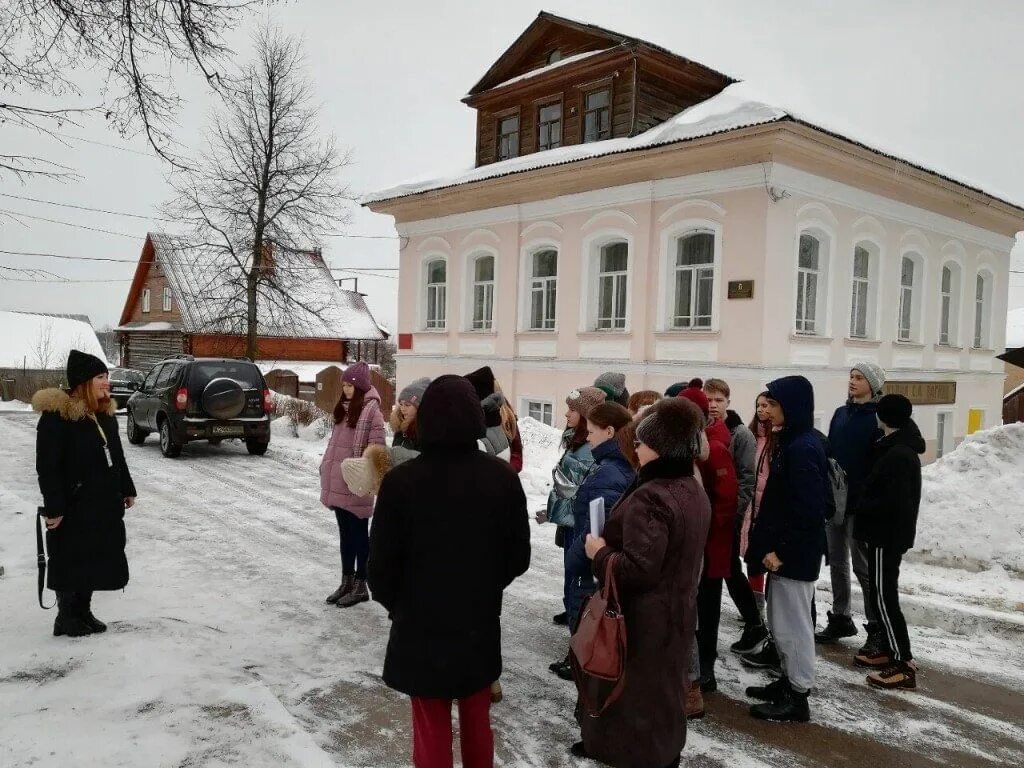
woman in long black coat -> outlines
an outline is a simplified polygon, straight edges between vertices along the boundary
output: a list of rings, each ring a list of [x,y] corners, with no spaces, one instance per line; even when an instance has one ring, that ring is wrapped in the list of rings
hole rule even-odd
[[[458,700],[463,765],[469,768],[493,765],[493,739],[489,718],[491,683],[499,678],[502,668],[500,618],[503,590],[529,567],[530,539],[526,500],[519,478],[508,463],[478,450],[477,442],[485,432],[483,410],[471,384],[461,376],[440,376],[426,389],[417,415],[422,454],[394,468],[384,478],[378,495],[370,541],[368,573],[371,596],[385,607],[392,621],[383,674],[386,685],[412,697],[414,765],[452,765],[451,704]]]
[[[123,589],[129,578],[125,548],[126,536],[124,522],[125,509],[133,506],[137,494],[122,449],[106,365],[96,357],[72,349],[67,364],[68,393],[60,389],[42,389],[32,398],[33,409],[41,413],[37,431],[37,472],[44,503],[49,558],[48,587],[57,593],[58,613],[54,625],[54,635],[79,636],[106,631],[106,626],[91,613],[92,592]]]

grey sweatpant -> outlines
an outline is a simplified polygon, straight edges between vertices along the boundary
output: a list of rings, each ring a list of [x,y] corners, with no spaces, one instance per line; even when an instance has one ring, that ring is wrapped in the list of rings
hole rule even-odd
[[[879,619],[875,603],[871,596],[871,585],[866,544],[852,538],[853,519],[847,516],[841,525],[835,525],[831,522],[826,524],[832,594],[832,614],[849,617],[852,615],[851,596],[851,558],[853,572],[856,576],[861,587],[864,605],[864,613],[868,622],[878,625]]]
[[[811,608],[815,584],[811,582],[800,581],[769,574],[767,589],[767,623],[781,659],[783,672],[789,680],[793,689],[800,693],[806,693],[815,685],[815,650],[814,627],[811,614]]]

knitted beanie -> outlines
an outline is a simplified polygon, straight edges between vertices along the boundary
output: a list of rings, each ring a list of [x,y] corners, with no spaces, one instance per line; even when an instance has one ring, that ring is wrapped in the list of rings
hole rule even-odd
[[[483,400],[494,393],[496,380],[494,374],[489,366],[485,366],[464,376],[472,384],[477,394],[479,400]]]
[[[413,381],[400,391],[398,401],[400,403],[404,402],[413,405],[418,405],[420,400],[431,382],[430,377],[423,377]]]
[[[687,388],[687,384],[680,381],[669,386],[665,391],[665,397],[673,398],[678,396],[683,390]]]
[[[708,416],[710,409],[709,401],[702,388],[693,387],[691,386],[681,391],[676,397],[682,398],[694,403],[703,414],[705,418]]]
[[[699,436],[702,430],[703,418],[695,404],[686,398],[664,398],[651,406],[636,428],[636,438],[663,458],[678,459],[694,458],[699,453]]]
[[[890,394],[882,397],[877,404],[877,416],[882,423],[893,429],[902,429],[908,425],[912,416],[913,408],[909,399],[899,394]]]
[[[606,393],[601,389],[594,387],[584,387],[570,392],[566,399],[566,403],[569,408],[577,412],[585,419],[590,410],[594,407],[606,401]]]
[[[69,389],[74,389],[79,385],[86,382],[99,375],[108,372],[108,368],[105,362],[93,355],[72,348],[69,354],[66,367],[66,377]]]
[[[873,396],[881,395],[886,379],[886,374],[885,370],[875,363],[868,361],[854,363],[850,370],[855,370],[860,372],[868,382]]]
[[[351,384],[358,390],[365,393],[371,388],[370,370],[368,365],[364,361],[360,361],[347,367],[344,372],[342,378],[342,382]]]

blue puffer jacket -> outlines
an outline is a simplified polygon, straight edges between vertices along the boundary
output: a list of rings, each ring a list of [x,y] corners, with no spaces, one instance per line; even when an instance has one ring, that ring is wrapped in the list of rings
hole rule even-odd
[[[772,462],[758,515],[751,530],[746,558],[753,575],[765,572],[762,562],[767,554],[774,552],[783,564],[777,576],[803,581],[816,581],[819,575],[822,558],[826,551],[825,522],[828,488],[828,472],[825,448],[820,437],[813,429],[813,388],[808,380],[800,376],[790,376],[771,382],[767,388],[771,398],[779,402],[782,407],[786,422],[779,436],[779,445]]]
[[[835,411],[830,424],[828,437],[831,454],[846,472],[848,489],[847,511],[852,514],[858,505],[864,482],[871,467],[874,448],[875,444],[882,434],[877,423],[877,402],[856,403],[849,400],[846,405],[842,406]]]
[[[617,439],[613,438],[592,449],[596,466],[583,483],[573,501],[574,525],[566,567],[575,574],[590,575],[591,565],[585,554],[585,539],[590,530],[590,501],[600,497],[604,498],[606,520],[622,495],[635,480],[635,472],[622,453]]]
[[[594,464],[594,458],[589,444],[585,442],[574,451],[566,450],[559,461],[559,465],[564,475],[578,485],[582,483]],[[560,526],[573,527],[573,498],[559,498],[553,489],[549,494],[547,505],[548,520]],[[563,436],[563,445],[573,438],[574,430],[567,430]]]

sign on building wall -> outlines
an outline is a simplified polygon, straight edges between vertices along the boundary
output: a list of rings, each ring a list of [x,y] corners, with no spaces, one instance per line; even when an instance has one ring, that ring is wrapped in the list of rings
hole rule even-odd
[[[913,405],[941,405],[954,404],[956,400],[956,381],[893,381],[886,381],[884,389],[885,394],[901,394],[908,398]]]
[[[728,281],[728,299],[753,299],[754,280],[744,280],[742,281]]]

